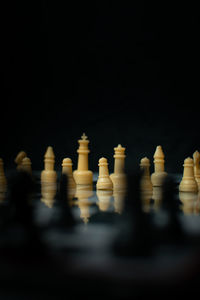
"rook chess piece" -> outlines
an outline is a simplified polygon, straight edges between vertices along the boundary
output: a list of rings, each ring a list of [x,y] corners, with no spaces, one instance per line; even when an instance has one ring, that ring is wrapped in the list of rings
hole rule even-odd
[[[159,147],[158,145],[154,154],[154,167],[155,171],[154,172],[151,176],[151,179],[153,186],[162,186],[162,183],[164,179],[167,175],[167,174],[164,170],[164,154],[161,146],[159,144]]]
[[[200,186],[200,153],[197,151],[195,151],[193,155],[194,169],[194,176],[197,182],[199,188]]]
[[[124,172],[124,168],[125,156],[124,151],[125,153],[125,148],[123,147],[119,144],[118,146],[114,148],[115,153],[113,157],[115,158],[114,167],[114,173],[110,175],[113,185],[113,189],[118,189],[125,188],[126,184],[126,176]]]
[[[57,175],[55,169],[54,171],[55,157],[53,150],[54,149],[50,146],[49,146],[46,151],[46,152],[44,156],[44,169],[41,174],[41,181],[44,182],[51,183],[55,183],[57,179]]]
[[[184,166],[183,176],[181,181],[179,185],[179,191],[188,192],[193,192],[197,193],[198,191],[198,186],[194,176],[194,168],[193,159],[189,157],[184,160],[183,168]]]
[[[64,158],[62,162],[62,174],[66,174],[68,179],[68,188],[71,189],[75,189],[76,185],[73,175],[72,170],[72,160],[69,158]]]
[[[98,163],[99,169],[99,175],[96,186],[97,189],[111,190],[113,189],[113,185],[112,180],[111,180],[109,175],[107,159],[103,157],[100,159],[99,160],[99,165]]]
[[[88,148],[89,139],[88,141],[87,138],[87,137],[84,132],[80,140],[78,140],[79,144],[79,149],[77,150],[78,154],[78,162],[77,171],[76,169],[73,173],[76,184],[78,184],[91,185],[93,182],[93,175],[92,171],[88,170],[88,155],[90,151]]]

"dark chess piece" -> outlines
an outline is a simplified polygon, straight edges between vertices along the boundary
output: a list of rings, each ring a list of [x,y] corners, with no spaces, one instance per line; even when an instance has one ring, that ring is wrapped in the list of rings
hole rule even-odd
[[[181,203],[178,197],[176,197],[177,193],[177,185],[172,177],[168,175],[163,181],[162,188],[162,208],[165,212],[167,215],[167,223],[164,229],[165,235],[162,236],[166,239],[166,240],[179,241],[183,238],[184,234],[182,226],[180,221],[179,216],[181,212],[180,207]]]
[[[133,174],[127,176],[127,192],[125,198],[125,202],[124,211],[122,215],[122,221],[120,233],[114,243],[113,249],[116,254],[126,256],[147,256],[153,254],[153,229],[151,220],[149,214],[143,211],[142,205],[141,192],[140,186],[141,180],[143,174],[141,169]]]
[[[57,227],[60,229],[71,229],[75,224],[75,220],[71,210],[71,208],[69,204],[68,193],[68,179],[67,175],[64,173],[61,175],[59,184],[58,191],[55,204],[55,213],[53,217],[52,224],[52,226]]]

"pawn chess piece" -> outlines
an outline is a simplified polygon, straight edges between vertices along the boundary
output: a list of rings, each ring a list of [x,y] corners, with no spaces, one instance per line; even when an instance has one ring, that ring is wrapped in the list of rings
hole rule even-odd
[[[69,158],[64,158],[62,162],[62,174],[66,174],[68,178],[68,189],[75,189],[76,185],[73,175],[72,170],[72,160]]]
[[[44,182],[51,183],[55,183],[57,179],[57,175],[55,169],[54,171],[55,157],[53,150],[54,149],[50,146],[49,146],[46,151],[46,152],[44,156],[44,169],[41,174],[41,181]]]
[[[17,164],[17,170],[19,170],[22,162],[23,158],[25,158],[27,155],[25,151],[20,151],[17,155],[15,159],[15,163]]]
[[[32,174],[31,162],[30,158],[26,157],[25,156],[22,160],[21,164],[19,165],[18,170],[20,169],[22,171],[29,172],[27,173]]]
[[[99,175],[96,186],[97,189],[110,190],[114,189],[113,188],[113,185],[112,180],[111,180],[109,175],[107,159],[103,157],[100,159],[99,160],[99,165],[98,163],[99,169]]]
[[[77,171],[76,169],[73,173],[76,184],[91,185],[93,182],[93,175],[92,171],[88,170],[88,155],[90,151],[88,148],[89,139],[88,141],[87,138],[87,137],[84,132],[80,140],[78,140],[79,145],[79,149],[77,150],[78,154],[78,162]]]
[[[124,168],[125,158],[126,157],[124,153],[126,149],[119,144],[118,146],[114,148],[115,153],[113,157],[115,158],[114,167],[114,173],[110,175],[113,185],[113,189],[121,189],[126,187],[126,176],[124,172]]]
[[[6,189],[6,184],[7,182],[6,177],[4,171],[4,165],[3,160],[4,159],[0,158],[0,192],[4,192]]]
[[[167,174],[164,170],[164,154],[161,146],[159,144],[159,147],[158,145],[154,154],[154,173],[152,173],[151,177],[152,185],[155,186],[162,186],[162,183],[165,178],[167,175]]]
[[[197,151],[195,151],[193,155],[194,169],[194,176],[197,182],[199,188],[200,186],[200,153]]]
[[[147,157],[143,157],[145,158],[142,158],[140,162],[140,167],[142,171],[143,169],[143,174],[141,180],[141,190],[148,191],[146,190],[151,191],[153,190],[153,188],[150,175],[150,161]]]
[[[183,168],[184,166],[183,176],[181,181],[179,185],[179,191],[186,192],[193,192],[197,193],[198,191],[198,186],[194,176],[194,166],[193,159],[189,157],[184,160]]]

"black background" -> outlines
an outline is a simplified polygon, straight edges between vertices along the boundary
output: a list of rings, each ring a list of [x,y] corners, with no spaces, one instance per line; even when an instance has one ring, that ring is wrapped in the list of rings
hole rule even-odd
[[[168,2],[154,5],[148,1],[130,4],[98,1],[92,3],[78,2],[60,4],[54,1],[41,1],[39,5],[29,2],[7,2],[2,9],[2,25],[1,47],[3,51],[1,71],[3,75],[3,91],[1,99],[1,134],[0,155],[4,160],[5,169],[14,168],[14,159],[18,151],[25,150],[32,161],[32,169],[43,170],[43,156],[48,145],[52,145],[56,156],[56,169],[60,170],[63,157],[71,157],[76,169],[78,140],[84,131],[88,135],[90,142],[89,168],[98,171],[98,159],[103,156],[108,157],[110,172],[113,168],[113,148],[120,143],[126,147],[126,167],[130,169],[135,167],[143,156],[149,156],[153,170],[153,155],[157,145],[162,145],[165,156],[165,167],[168,172],[182,172],[183,160],[188,156],[192,156],[193,152],[200,149],[199,128],[199,111],[198,107],[199,95],[199,45],[198,11],[196,7],[183,4],[175,6]]]

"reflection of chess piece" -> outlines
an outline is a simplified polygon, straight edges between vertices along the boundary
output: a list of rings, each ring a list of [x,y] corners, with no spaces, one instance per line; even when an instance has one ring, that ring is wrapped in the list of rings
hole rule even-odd
[[[126,191],[125,189],[119,190],[114,189],[113,193],[114,203],[114,208],[115,212],[121,214],[123,212],[124,206],[125,197]]]
[[[97,204],[99,208],[99,210],[104,211],[108,211],[108,210],[110,207],[110,201],[112,194],[112,190],[97,190],[96,194],[98,198]]]
[[[57,187],[56,183],[49,183],[41,182],[41,202],[42,202],[47,206],[50,208],[52,208],[53,205],[55,200],[55,196],[57,191]]]
[[[17,170],[20,169],[21,161],[22,163],[23,157],[24,159],[27,155],[25,151],[20,151],[17,155],[15,159],[15,163],[17,164],[17,168],[16,166]]]
[[[153,191],[152,198],[154,200],[154,204],[153,206],[155,210],[161,209],[160,208],[162,200],[162,188],[158,186],[154,186],[156,187],[153,187]]]
[[[125,188],[126,184],[126,176],[124,172],[125,154],[124,155],[125,150],[126,149],[119,144],[118,146],[114,148],[115,153],[113,157],[115,158],[114,167],[114,173],[110,175],[113,185],[113,189],[120,189]]]
[[[85,185],[89,184],[89,185],[93,183],[93,175],[92,171],[88,170],[88,155],[90,151],[88,148],[88,146],[89,140],[87,140],[87,136],[83,133],[83,134],[80,140],[78,140],[79,145],[79,149],[77,150],[78,154],[78,162],[77,171],[76,169],[73,173],[76,184],[81,184]]]
[[[97,189],[110,190],[114,189],[113,188],[113,185],[112,180],[111,180],[109,175],[107,159],[103,157],[100,159],[99,160],[99,165],[98,163],[99,169],[99,174],[96,186]]]
[[[69,158],[64,158],[62,162],[62,173],[67,175],[68,179],[68,188],[71,189],[75,189],[76,185],[73,175],[72,170],[72,160]]]
[[[4,165],[3,160],[4,159],[0,158],[0,192],[5,192],[6,188],[7,181],[6,178],[4,171]]]
[[[76,185],[76,188],[75,197],[78,199],[77,204],[80,209],[80,217],[83,221],[86,225],[87,224],[89,220],[90,214],[89,208],[92,203],[87,199],[93,195],[93,189],[92,185]]]
[[[159,144],[159,147],[158,145],[154,154],[154,173],[152,173],[151,178],[151,179],[153,186],[162,186],[162,183],[164,179],[167,175],[167,174],[164,170],[164,154],[161,146]]]
[[[18,166],[18,170],[24,171],[30,173],[28,174],[32,174],[31,162],[30,158],[26,157],[24,157],[21,162],[22,163]]]
[[[183,205],[182,204],[182,209],[185,215],[186,214],[193,214],[194,212],[195,205],[197,198],[197,193],[195,192],[187,192],[183,191],[185,192],[180,191],[179,194],[179,198]]]
[[[194,168],[193,159],[189,157],[184,160],[184,163],[183,168],[184,166],[183,176],[181,181],[179,185],[179,191],[184,192],[198,192],[198,186],[194,176]]]
[[[50,146],[49,146],[46,151],[46,152],[44,156],[44,169],[41,173],[41,180],[42,182],[55,183],[57,179],[57,175],[55,169],[54,171],[55,157],[53,150],[54,149]]]
[[[151,191],[153,190],[150,174],[150,169],[149,171],[150,166],[150,162],[148,158],[146,157],[145,157],[141,159],[140,163],[140,167],[143,171],[143,174],[141,180],[141,190],[144,191]]]
[[[200,153],[197,151],[195,151],[193,155],[194,169],[194,175],[196,182],[197,180],[198,187],[200,187]]]

